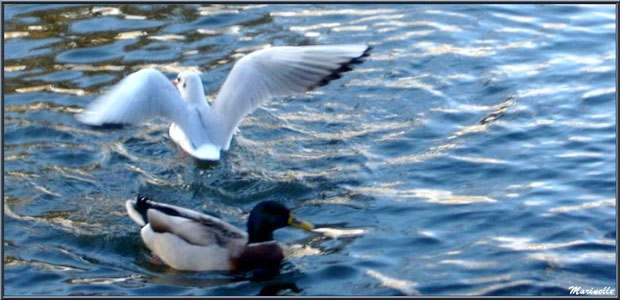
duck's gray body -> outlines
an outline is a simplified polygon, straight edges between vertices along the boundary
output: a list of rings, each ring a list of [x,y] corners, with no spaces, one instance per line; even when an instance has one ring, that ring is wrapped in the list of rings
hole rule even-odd
[[[194,271],[219,270],[231,270],[235,268],[236,261],[245,249],[248,238],[246,233],[223,221],[211,216],[180,207],[146,200],[143,202],[128,200],[126,206],[129,215],[135,222],[143,226],[140,234],[146,246],[164,262],[175,269]]]

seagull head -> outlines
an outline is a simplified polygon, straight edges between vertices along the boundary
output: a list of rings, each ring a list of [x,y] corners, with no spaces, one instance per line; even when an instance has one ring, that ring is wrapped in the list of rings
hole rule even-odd
[[[183,99],[188,102],[197,104],[202,102],[206,102],[204,95],[203,85],[200,77],[198,73],[190,71],[184,71],[178,74],[177,78],[171,81],[173,85],[175,85],[179,91]]]

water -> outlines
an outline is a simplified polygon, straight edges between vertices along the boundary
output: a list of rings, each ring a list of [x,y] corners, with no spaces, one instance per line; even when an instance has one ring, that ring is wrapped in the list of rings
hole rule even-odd
[[[12,295],[568,295],[570,286],[616,289],[615,68],[615,6],[606,5],[315,5],[5,5],[4,118],[4,293]],[[213,100],[234,62],[242,55],[269,45],[335,44],[364,42],[375,47],[369,60],[330,85],[299,96],[272,101],[245,119],[224,158],[218,165],[198,165],[168,139],[166,123],[160,120],[118,130],[96,130],[79,124],[73,116],[105,90],[135,70],[155,66],[171,78],[184,69],[200,70],[208,98]],[[179,272],[151,263],[151,256],[139,237],[139,228],[126,214],[123,203],[140,192],[156,200],[207,212],[243,228],[248,211],[261,200],[281,200],[299,216],[323,227],[321,234],[282,229],[275,236],[287,246],[288,257],[277,277],[258,281],[245,274]]]

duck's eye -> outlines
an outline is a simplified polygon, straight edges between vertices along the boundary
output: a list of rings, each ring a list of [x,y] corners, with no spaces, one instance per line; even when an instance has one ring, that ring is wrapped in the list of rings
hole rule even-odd
[[[186,86],[186,82],[183,83],[183,88],[187,87]]]

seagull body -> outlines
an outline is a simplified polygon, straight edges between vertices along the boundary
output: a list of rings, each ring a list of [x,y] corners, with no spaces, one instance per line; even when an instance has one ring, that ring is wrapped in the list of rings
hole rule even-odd
[[[171,139],[192,156],[200,160],[216,161],[220,159],[220,152],[228,150],[233,136],[244,117],[273,97],[289,96],[306,91],[315,87],[326,85],[329,81],[340,78],[340,73],[352,70],[351,64],[362,63],[362,58],[369,55],[370,47],[365,45],[334,45],[326,46],[275,47],[256,51],[243,57],[236,62],[220,90],[213,105],[209,105],[205,98],[201,79],[197,73],[186,71],[179,73],[178,77],[171,83],[165,75],[155,69],[144,69],[131,74],[115,86],[106,94],[98,98],[83,112],[78,116],[78,120],[89,125],[98,126],[108,124],[136,124],[154,118],[164,118],[171,122],[169,132]]]
[[[264,201],[256,205],[250,213],[248,220],[247,233],[217,218],[181,207],[156,202],[139,195],[136,201],[126,200],[126,208],[130,218],[143,227],[140,232],[141,237],[146,246],[165,263],[174,269],[192,271],[226,270],[231,271],[245,271],[261,268],[276,268],[284,258],[283,252],[277,242],[273,240],[273,231],[286,226],[296,227],[309,231],[313,229],[312,224],[296,219],[288,209],[279,203],[271,201]]]

